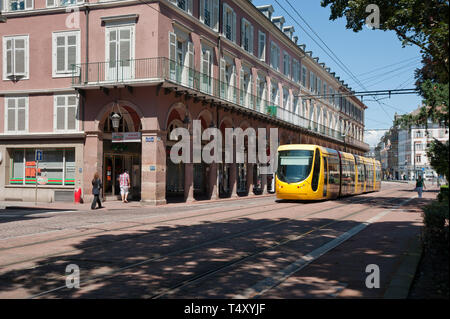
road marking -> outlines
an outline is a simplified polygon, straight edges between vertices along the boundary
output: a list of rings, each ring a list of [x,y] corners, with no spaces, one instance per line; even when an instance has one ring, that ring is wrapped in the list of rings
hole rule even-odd
[[[417,197],[414,196],[402,202],[396,207],[382,212],[353,228],[336,238],[306,255],[300,258],[277,273],[273,276],[260,281],[250,288],[248,288],[241,294],[234,296],[233,299],[250,299],[261,295],[280,284],[295,273],[299,271],[320,257],[341,244],[358,233],[360,232],[371,224],[379,220],[386,215],[404,205],[415,198]]]

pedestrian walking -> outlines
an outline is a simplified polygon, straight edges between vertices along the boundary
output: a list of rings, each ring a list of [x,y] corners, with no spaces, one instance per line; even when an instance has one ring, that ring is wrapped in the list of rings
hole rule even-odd
[[[416,187],[415,189],[418,193],[419,198],[422,198],[422,195],[423,189],[427,189],[426,188],[425,184],[421,175],[419,175],[418,180],[416,182]]]
[[[124,203],[128,203],[127,199],[129,191],[130,183],[130,178],[127,170],[125,168],[119,178],[120,182],[120,189],[122,201]]]
[[[103,207],[100,200],[100,192],[102,187],[102,183],[100,178],[98,172],[96,172],[92,181],[93,188],[92,189],[92,193],[94,196],[93,203],[92,201],[91,208],[92,210],[96,209],[97,203],[98,203],[99,208],[103,208]]]

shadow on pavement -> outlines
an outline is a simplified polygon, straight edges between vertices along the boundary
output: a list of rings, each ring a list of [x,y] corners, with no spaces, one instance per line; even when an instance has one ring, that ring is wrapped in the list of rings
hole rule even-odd
[[[2,271],[0,278],[0,295],[4,298],[8,297],[8,292],[24,288],[31,295],[64,286],[66,282],[66,265],[75,264],[80,267],[81,288],[87,287],[83,280],[107,272],[119,271],[113,276],[101,278],[94,284],[85,289],[69,289],[65,288],[47,294],[42,298],[140,298],[153,296],[165,288],[171,287],[205,272],[228,265],[235,260],[286,239],[293,234],[303,234],[314,228],[323,227],[298,241],[293,241],[280,248],[255,256],[235,268],[232,266],[220,276],[208,278],[201,282],[202,286],[193,290],[180,291],[174,298],[230,298],[281,269],[360,223],[353,220],[340,221],[327,227],[335,220],[324,218],[306,220],[280,219],[254,219],[242,218],[224,222],[199,222],[195,225],[174,225],[160,226],[155,229],[130,233],[99,235],[82,241],[71,247],[79,252],[45,258],[38,262],[34,268],[8,271]],[[360,261],[370,261],[388,269],[395,266],[406,245],[402,241],[403,235],[419,233],[420,226],[411,222],[380,222],[364,232],[380,245],[380,250],[374,250],[370,242],[356,241],[352,250],[341,251],[342,266],[361,267]],[[317,265],[316,275],[326,282],[351,280],[342,275],[338,278],[335,270],[338,265],[325,261]],[[328,297],[318,292],[315,285],[307,285],[299,289],[291,287],[288,298],[306,298]],[[376,197],[364,205],[393,208],[397,203],[377,204],[377,200],[383,202],[384,197]],[[364,285],[366,273],[362,270],[360,281],[353,281],[354,289],[368,290]],[[360,297],[380,297],[373,290]],[[386,285],[390,278],[382,277],[381,284]],[[344,202],[352,200],[350,197],[339,200]],[[224,237],[228,237],[227,241],[220,241]]]

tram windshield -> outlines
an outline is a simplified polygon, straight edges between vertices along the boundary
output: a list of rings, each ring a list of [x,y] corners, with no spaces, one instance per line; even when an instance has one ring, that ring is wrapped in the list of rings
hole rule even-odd
[[[277,175],[278,179],[283,182],[290,183],[296,183],[300,182],[304,180],[310,175],[312,167],[313,159],[313,151],[307,150],[288,150],[286,151],[280,151],[279,153]]]

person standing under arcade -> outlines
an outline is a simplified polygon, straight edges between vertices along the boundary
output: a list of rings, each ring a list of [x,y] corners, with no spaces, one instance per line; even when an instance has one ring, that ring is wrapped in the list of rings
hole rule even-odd
[[[122,201],[124,203],[128,203],[127,199],[129,191],[130,183],[130,177],[127,170],[125,168],[119,178],[120,182],[120,189]]]

